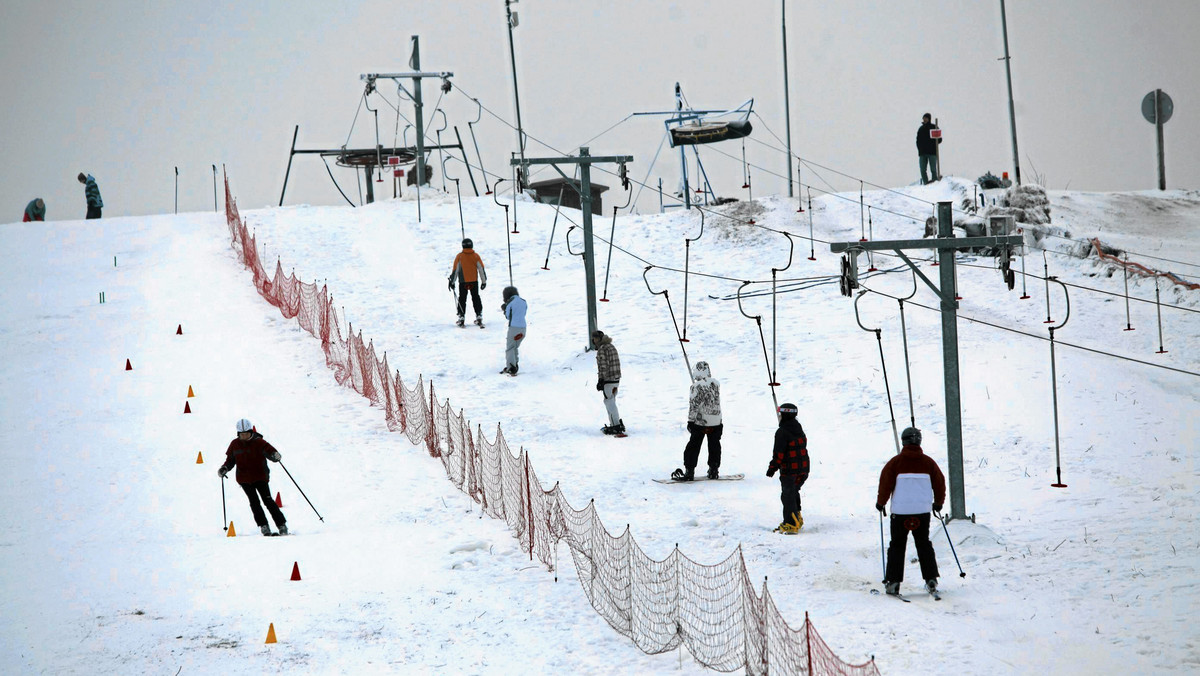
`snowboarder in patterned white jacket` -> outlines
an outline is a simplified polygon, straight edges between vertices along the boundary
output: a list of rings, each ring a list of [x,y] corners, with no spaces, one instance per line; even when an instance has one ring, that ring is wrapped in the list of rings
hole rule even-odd
[[[616,400],[621,374],[619,356],[611,338],[598,329],[591,334],[592,345],[596,352],[596,360],[598,372],[597,390],[602,392],[609,419],[609,425],[604,426],[603,433],[611,435],[624,434],[625,427],[617,409]]]
[[[797,419],[798,409],[795,404],[785,403],[778,407],[779,425],[774,438],[773,456],[766,473],[767,477],[772,477],[776,471],[780,472],[781,496],[783,521],[775,530],[785,534],[797,534],[803,525],[801,510],[800,490],[809,475],[810,466],[805,432]]]
[[[258,433],[249,420],[241,419],[236,424],[237,436],[228,446],[226,461],[218,468],[218,474],[223,480],[232,467],[237,467],[235,478],[246,494],[256,523],[264,535],[272,535],[263,507],[264,504],[278,528],[280,535],[287,535],[286,518],[270,495],[268,461],[281,462],[280,453]]]
[[[939,574],[934,550],[929,538],[931,511],[940,513],[945,499],[945,479],[936,461],[924,454],[920,445],[922,437],[920,429],[910,427],[901,432],[902,450],[887,462],[880,475],[876,507],[881,514],[885,513],[885,505],[890,498],[893,512],[890,518],[890,537],[884,583],[887,595],[899,595],[899,584],[903,579],[908,532],[912,533],[927,591],[936,593]]]
[[[720,383],[712,377],[709,364],[705,361],[698,361],[693,370],[693,382],[690,389],[687,429],[690,435],[684,450],[684,474],[681,480],[692,481],[702,441],[707,437],[708,453],[708,479],[717,479],[721,460],[721,438],[723,430],[720,401]]]

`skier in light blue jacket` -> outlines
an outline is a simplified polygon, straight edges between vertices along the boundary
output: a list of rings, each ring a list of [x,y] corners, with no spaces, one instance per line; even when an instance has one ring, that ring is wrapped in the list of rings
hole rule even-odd
[[[503,291],[502,295],[504,300],[501,308],[508,322],[508,326],[506,346],[506,366],[500,373],[515,376],[518,371],[519,362],[518,349],[527,332],[527,323],[526,319],[527,307],[527,302],[518,295],[518,290],[513,286],[508,286]]]

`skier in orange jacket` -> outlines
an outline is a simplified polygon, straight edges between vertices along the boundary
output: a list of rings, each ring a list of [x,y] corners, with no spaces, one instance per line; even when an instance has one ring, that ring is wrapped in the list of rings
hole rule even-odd
[[[463,250],[454,258],[451,274],[448,279],[448,287],[453,293],[456,280],[458,284],[457,311],[457,326],[463,327],[468,290],[472,297],[472,303],[476,316],[475,323],[482,328],[482,302],[478,291],[486,288],[486,272],[481,258],[473,249],[473,243],[470,238],[462,239]]]

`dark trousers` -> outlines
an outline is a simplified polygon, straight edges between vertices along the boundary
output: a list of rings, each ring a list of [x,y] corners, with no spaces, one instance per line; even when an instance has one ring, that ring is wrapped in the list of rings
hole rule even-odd
[[[286,523],[286,519],[270,494],[269,486],[267,481],[260,481],[249,484],[239,484],[246,494],[256,523],[260,528],[268,524],[263,508],[264,503],[278,528]]]
[[[87,209],[86,219],[101,219],[101,207],[89,205]]]
[[[799,516],[801,512],[801,506],[800,489],[806,479],[798,475],[788,475],[780,474],[782,512],[783,522],[793,523],[793,515]]]
[[[890,520],[891,541],[888,550],[886,573],[886,582],[901,582],[903,579],[905,556],[908,534],[911,530],[918,556],[923,580],[935,579],[939,577],[935,554],[929,537],[931,518],[929,513],[914,515],[891,515]]]
[[[719,469],[721,458],[721,438],[724,424],[708,427],[689,422],[687,426],[690,436],[684,450],[684,464],[687,469],[694,469],[697,464],[700,447],[703,440],[707,436],[708,456],[708,468]]]
[[[478,281],[473,282],[460,282],[458,289],[457,310],[458,316],[462,317],[465,313],[467,295],[469,290],[471,295],[473,308],[477,317],[481,316],[482,308],[482,302],[479,294]]]

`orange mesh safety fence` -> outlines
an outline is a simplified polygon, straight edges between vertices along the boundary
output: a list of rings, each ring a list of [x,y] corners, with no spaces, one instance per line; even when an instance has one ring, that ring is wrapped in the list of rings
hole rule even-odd
[[[857,666],[839,659],[817,633],[807,616],[799,629],[791,628],[777,609],[764,583],[760,594],[750,580],[740,546],[721,562],[701,565],[676,549],[662,561],[655,561],[641,550],[628,527],[615,537],[602,524],[592,500],[580,511],[570,505],[558,484],[548,491],[543,488],[525,450],[513,455],[498,425],[492,442],[478,426],[473,429],[462,411],[437,401],[432,383],[426,385],[420,376],[411,388],[362,335],[349,326],[344,338],[328,286],[303,282],[294,275],[285,275],[279,261],[268,277],[254,238],[239,215],[225,177],[226,211],[232,246],[252,274],[256,289],[287,318],[296,318],[300,327],[321,341],[327,364],[339,384],[350,387],[384,410],[388,429],[404,433],[413,445],[423,445],[430,455],[440,460],[450,481],[491,517],[505,521],[523,549],[552,571],[557,567],[557,544],[566,542],[587,600],[606,622],[646,653],[657,654],[684,646],[700,664],[721,671],[745,670],[748,674],[879,674],[873,659]]]

